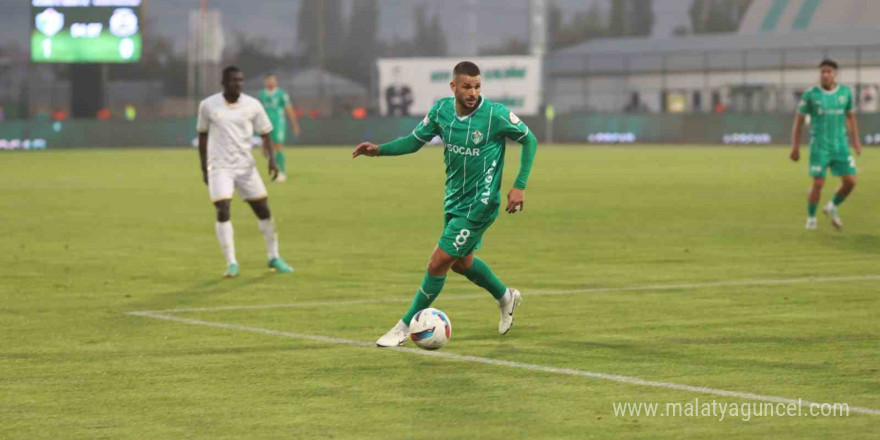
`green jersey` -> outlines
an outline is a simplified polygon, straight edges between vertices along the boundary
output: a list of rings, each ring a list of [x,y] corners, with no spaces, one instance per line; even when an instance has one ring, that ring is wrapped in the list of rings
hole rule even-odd
[[[826,91],[818,85],[806,91],[797,110],[802,114],[810,116],[811,153],[829,156],[849,156],[846,122],[846,114],[853,112],[853,94],[849,87],[838,85],[833,91]]]
[[[491,221],[497,216],[501,200],[501,183],[507,139],[521,142],[529,133],[529,129],[516,115],[505,106],[481,97],[476,109],[467,116],[457,116],[454,97],[438,100],[412,133],[419,141],[427,143],[435,136],[439,136],[444,142],[443,156],[446,167],[445,200],[444,205],[446,214],[465,218],[477,222]]]
[[[273,126],[277,129],[283,129],[286,124],[285,109],[291,102],[287,92],[279,88],[275,88],[271,93],[266,89],[262,89],[259,93],[259,100],[264,108]]]

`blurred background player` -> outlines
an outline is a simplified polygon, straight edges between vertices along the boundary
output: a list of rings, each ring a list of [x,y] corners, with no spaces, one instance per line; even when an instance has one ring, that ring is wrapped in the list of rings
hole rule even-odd
[[[267,190],[256,168],[251,149],[250,139],[255,130],[262,138],[264,151],[269,159],[269,173],[274,178],[279,171],[274,159],[272,143],[269,134],[273,128],[266,113],[258,101],[252,97],[242,93],[243,74],[237,67],[231,66],[224,69],[222,79],[223,92],[211,96],[201,101],[198,111],[197,130],[199,134],[198,143],[203,180],[208,186],[211,199],[216,208],[216,219],[215,230],[228,266],[223,277],[235,277],[240,273],[235,254],[233,226],[230,220],[230,206],[234,191],[238,190],[239,194],[250,206],[258,218],[258,224],[266,243],[270,268],[280,273],[292,273],[293,269],[279,256],[277,233],[269,210]]]
[[[835,61],[826,59],[819,65],[820,85],[812,87],[804,93],[797,110],[792,133],[793,145],[790,157],[794,162],[799,161],[800,133],[807,116],[810,116],[810,145],[809,174],[814,180],[808,194],[808,216],[806,226],[807,231],[817,229],[816,215],[826,175],[826,169],[831,168],[832,175],[841,177],[842,183],[832,199],[823,208],[823,212],[831,218],[832,225],[839,229],[843,227],[838,208],[857,185],[855,158],[850,154],[847,133],[851,138],[851,144],[857,156],[861,154],[861,147],[857,123],[854,113],[854,100],[852,91],[849,87],[838,84],[836,80],[838,66]]]
[[[455,66],[450,86],[455,96],[438,100],[409,136],[378,146],[368,142],[358,144],[352,156],[393,156],[414,153],[435,136],[440,136],[445,144],[443,161],[446,165],[445,216],[444,230],[431,256],[426,273],[409,309],[395,326],[376,342],[381,348],[401,345],[408,337],[410,321],[417,312],[430,306],[442,290],[448,271],[452,269],[488,291],[498,301],[501,317],[498,330],[502,335],[509,331],[513,323],[513,314],[521,299],[520,291],[506,287],[483,260],[474,257],[474,252],[480,248],[482,237],[495,220],[501,203],[500,192],[507,138],[521,143],[523,148],[520,170],[513,187],[508,194],[507,212],[512,214],[522,210],[525,190],[537,146],[537,140],[524,123],[503,104],[494,103],[481,96],[481,72],[473,62],[463,61]]]
[[[275,181],[281,183],[285,182],[287,177],[286,158],[282,148],[286,141],[286,123],[285,114],[290,119],[295,137],[300,137],[300,127],[288,93],[284,90],[277,87],[277,77],[273,74],[268,74],[264,81],[265,88],[259,92],[259,99],[269,118],[274,128],[270,134],[276,150],[274,157],[279,169],[279,173]]]

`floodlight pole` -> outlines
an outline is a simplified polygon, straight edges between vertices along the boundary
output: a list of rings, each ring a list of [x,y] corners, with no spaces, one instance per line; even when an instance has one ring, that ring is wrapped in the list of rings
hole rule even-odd
[[[317,26],[317,56],[318,78],[319,91],[318,92],[319,97],[323,98],[325,93],[324,86],[325,53],[325,44],[324,40],[325,36],[325,4],[324,0],[318,0],[317,17],[318,21]]]
[[[477,39],[477,4],[476,0],[467,0],[467,30],[468,38],[467,51],[469,56],[475,56],[478,54]]]
[[[546,0],[529,0],[529,6],[528,10],[529,18],[530,40],[530,54],[537,57],[541,57],[545,54],[547,37],[546,22]]]

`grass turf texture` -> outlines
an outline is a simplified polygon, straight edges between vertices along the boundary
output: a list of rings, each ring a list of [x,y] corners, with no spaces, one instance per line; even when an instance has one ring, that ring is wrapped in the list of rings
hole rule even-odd
[[[3,153],[0,158],[0,320],[5,331],[0,349],[0,432],[1,438],[683,438],[872,438],[880,425],[880,416],[735,418],[615,416],[612,402],[711,402],[742,404],[749,400],[567,376],[148,319],[124,312],[185,307],[389,299],[397,302],[180,313],[185,318],[373,342],[399,318],[416,289],[442,226],[442,150],[429,148],[409,157],[349,160],[349,148],[288,149],[292,180],[285,185],[270,185],[270,204],[279,229],[282,253],[298,272],[290,277],[266,272],[264,246],[253,215],[240,200],[233,203],[233,217],[241,278],[221,280],[224,264],[213,231],[213,214],[193,150],[83,150]],[[806,163],[790,164],[785,150],[769,148],[582,147],[540,147],[522,215],[502,215],[486,236],[480,254],[506,283],[523,291],[525,300],[509,336],[497,336],[497,308],[491,297],[451,300],[455,296],[482,292],[453,273],[435,306],[449,313],[455,331],[444,352],[637,377],[644,379],[880,409],[878,280],[751,286],[723,286],[655,291],[616,291],[529,297],[530,290],[567,289],[880,274],[880,206],[876,205],[878,157],[870,149],[859,161],[861,183],[841,211],[847,230],[837,233],[822,217],[819,232],[804,232]],[[518,167],[518,147],[509,150],[503,191],[507,191]],[[838,183],[831,179],[823,203]]]

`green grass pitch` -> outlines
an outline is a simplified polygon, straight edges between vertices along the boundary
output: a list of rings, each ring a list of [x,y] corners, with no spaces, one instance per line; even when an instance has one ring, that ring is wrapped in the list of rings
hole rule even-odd
[[[292,180],[268,188],[284,256],[298,271],[290,277],[267,272],[263,240],[248,206],[235,200],[233,214],[241,278],[221,280],[224,264],[213,232],[213,213],[193,149],[80,150],[0,153],[0,438],[454,439],[619,438],[877,438],[880,414],[851,413],[845,417],[677,417],[614,415],[614,403],[760,403],[738,394],[728,396],[515,367],[498,361],[623,376],[657,382],[880,409],[880,241],[877,152],[869,149],[858,161],[861,183],[841,210],[846,230],[838,232],[822,217],[819,231],[804,232],[807,163],[791,164],[783,148],[610,147],[540,146],[522,214],[501,216],[486,236],[480,255],[506,283],[525,294],[512,332],[503,338],[497,334],[497,308],[490,296],[452,273],[435,306],[449,313],[455,331],[442,353],[475,357],[453,359],[368,347],[400,317],[416,289],[442,226],[443,168],[440,149],[429,147],[408,157],[350,160],[350,148],[287,149]],[[127,311],[200,308],[166,315],[229,327],[221,328],[128,315]],[[505,194],[518,168],[518,147],[513,145],[507,159]],[[365,346],[301,338],[297,334],[363,342]],[[830,197],[838,181],[830,179],[822,203]]]

